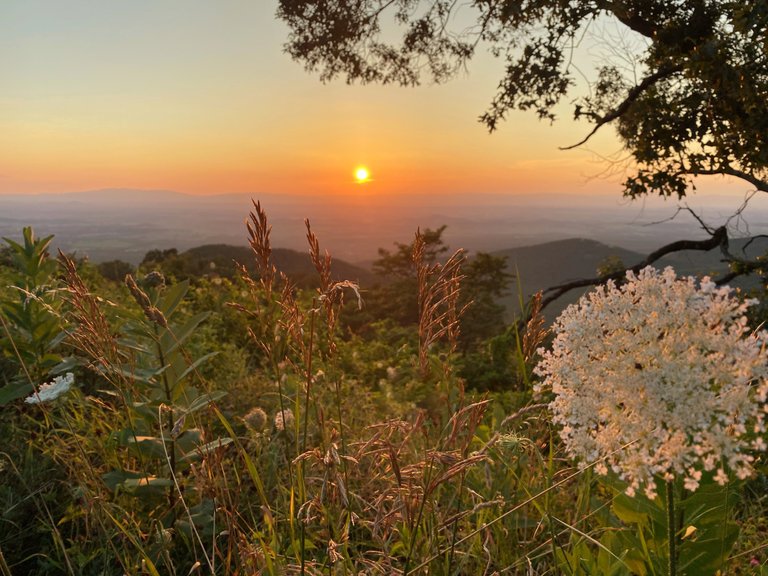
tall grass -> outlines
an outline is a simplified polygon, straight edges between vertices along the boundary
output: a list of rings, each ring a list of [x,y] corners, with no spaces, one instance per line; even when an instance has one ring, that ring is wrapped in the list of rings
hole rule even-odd
[[[643,573],[614,535],[633,530],[612,512],[613,488],[596,482],[588,467],[575,468],[563,457],[543,400],[517,394],[478,395],[467,391],[454,371],[460,317],[472,308],[458,306],[463,252],[433,264],[425,262],[423,241],[416,235],[413,258],[418,287],[419,323],[393,347],[344,335],[340,319],[364,304],[361,287],[333,275],[333,262],[306,221],[308,250],[319,280],[316,292],[299,292],[273,263],[268,216],[256,202],[246,225],[257,273],[241,265],[236,298],[227,304],[247,321],[253,370],[236,382],[223,382],[205,370],[217,345],[196,356],[203,343],[195,339],[208,314],[189,308],[186,283],[165,283],[156,273],[126,280],[125,286],[104,297],[89,288],[83,266],[63,255],[58,258],[62,306],[51,309],[64,328],[67,367],[76,371],[78,388],[50,404],[4,406],[0,424],[14,444],[1,456],[0,574],[503,574],[588,574],[608,566],[613,574]],[[515,340],[522,381],[529,389],[537,350],[548,337],[536,297]],[[21,533],[20,507],[43,537],[37,544]],[[760,547],[734,558],[734,565],[766,554]],[[45,465],[56,471],[47,481],[39,475]],[[427,390],[416,402],[409,391]],[[17,342],[13,326],[7,327],[9,340]]]

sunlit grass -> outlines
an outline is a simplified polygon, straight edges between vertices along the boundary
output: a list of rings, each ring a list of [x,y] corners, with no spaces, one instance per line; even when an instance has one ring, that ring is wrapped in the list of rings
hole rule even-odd
[[[625,486],[613,475],[599,481],[591,470],[614,457],[611,453],[577,467],[565,455],[544,399],[532,397],[538,350],[548,339],[534,299],[531,320],[511,338],[516,376],[508,390],[481,394],[467,389],[458,375],[457,320],[469,310],[460,305],[461,253],[441,262],[426,259],[419,236],[414,244],[415,277],[420,305],[418,326],[374,324],[367,338],[346,333],[344,315],[355,314],[365,289],[333,277],[331,261],[307,222],[309,249],[319,279],[317,290],[299,291],[273,265],[267,216],[257,203],[247,225],[258,273],[227,281],[189,284],[141,273],[121,287],[102,280],[87,264],[64,257],[36,278],[26,270],[0,268],[4,285],[23,282],[41,306],[27,320],[56,330],[41,331],[38,341],[21,331],[23,318],[7,313],[17,292],[4,293],[3,374],[32,388],[54,379],[40,374],[73,372],[72,388],[35,405],[9,399],[0,409],[0,433],[8,440],[0,457],[0,574],[373,574],[650,574],[653,552],[664,544],[661,534],[645,541],[646,551],[627,548],[640,524],[654,518],[659,502],[622,495]],[[758,459],[753,481],[728,485],[733,497],[721,518],[736,518],[743,533],[725,569],[747,575],[766,563],[764,502],[765,463]],[[48,261],[44,246],[31,242],[26,266]],[[56,364],[35,348],[56,352]],[[708,521],[707,504],[697,517]]]

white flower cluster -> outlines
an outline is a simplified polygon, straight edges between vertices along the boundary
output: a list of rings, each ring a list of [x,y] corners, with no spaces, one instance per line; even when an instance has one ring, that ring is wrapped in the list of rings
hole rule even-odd
[[[678,279],[671,267],[660,273],[649,266],[636,275],[628,273],[626,283],[618,287],[612,282],[584,296],[578,304],[569,306],[555,322],[556,337],[551,351],[540,351],[543,357],[535,372],[543,378],[536,391],[551,390],[556,395],[550,406],[569,455],[585,463],[599,460],[595,470],[605,475],[609,467],[627,483],[629,496],[642,486],[649,498],[655,497],[655,476],[668,481],[681,476],[688,491],[697,489],[703,471],[715,471],[715,480],[722,484],[728,481],[727,469],[743,479],[752,473],[750,448],[764,451],[768,388],[768,333],[751,333],[744,313],[752,301],[740,302],[727,287],[719,288],[707,277],[698,284],[692,277]],[[755,433],[757,440],[746,441],[748,429]]]
[[[25,402],[31,404],[38,404],[54,400],[69,390],[74,382],[74,377],[73,373],[69,372],[64,376],[56,376],[52,382],[41,384],[36,392],[25,399]]]

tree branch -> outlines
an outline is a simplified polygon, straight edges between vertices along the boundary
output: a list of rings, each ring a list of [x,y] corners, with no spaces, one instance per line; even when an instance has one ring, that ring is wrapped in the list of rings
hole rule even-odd
[[[606,3],[601,7],[613,14],[619,21],[632,30],[648,38],[652,38],[657,31],[659,27],[658,23],[649,21],[648,19],[642,17],[637,10],[632,10],[627,6],[627,2],[621,2],[611,1]]]
[[[694,175],[728,175],[736,177],[745,181],[753,185],[758,190],[762,192],[768,192],[768,181],[759,178],[750,173],[739,170],[727,164],[726,166],[718,170],[699,170],[695,172],[691,171],[690,173]]]
[[[594,127],[582,140],[572,145],[558,148],[561,150],[570,150],[578,147],[584,144],[604,125],[609,123],[625,114],[628,109],[641,95],[645,90],[660,80],[668,77],[681,70],[681,66],[664,66],[652,74],[646,77],[637,85],[630,89],[626,97],[616,108],[597,119]]]
[[[726,227],[722,226],[714,230],[709,239],[697,241],[693,240],[681,240],[666,245],[653,252],[639,263],[629,268],[604,276],[578,280],[548,288],[544,292],[545,296],[540,304],[542,309],[569,291],[579,288],[601,284],[609,280],[620,280],[625,277],[627,271],[637,272],[668,254],[675,252],[686,250],[709,251],[715,248],[720,247],[726,255],[733,259],[727,251],[728,243],[728,236]]]

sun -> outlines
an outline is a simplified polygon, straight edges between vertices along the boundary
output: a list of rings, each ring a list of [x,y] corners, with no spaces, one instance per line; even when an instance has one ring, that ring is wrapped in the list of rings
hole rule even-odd
[[[364,166],[359,166],[355,169],[354,174],[356,182],[360,184],[370,181],[370,172],[368,168]]]

